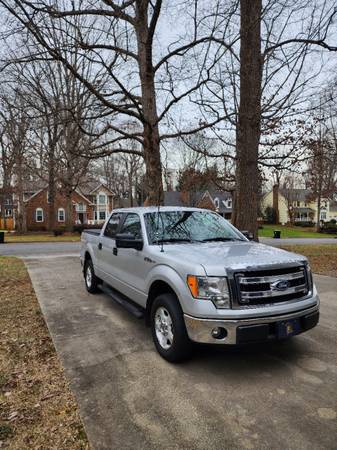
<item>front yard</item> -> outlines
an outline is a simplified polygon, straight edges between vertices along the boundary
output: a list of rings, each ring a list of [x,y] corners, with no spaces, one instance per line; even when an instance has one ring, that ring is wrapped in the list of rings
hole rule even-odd
[[[15,258],[0,257],[0,417],[0,448],[7,447],[16,450],[32,448],[37,449],[79,450],[89,448],[85,432],[78,413],[77,405],[70,390],[41,312],[28,274],[23,262]]]
[[[69,233],[59,236],[55,236],[51,233],[32,233],[20,234],[5,232],[5,243],[18,243],[41,242],[76,242],[80,240],[80,234],[76,233]]]
[[[336,234],[318,233],[313,228],[294,226],[293,227],[289,226],[276,225],[264,224],[262,229],[259,229],[258,232],[259,237],[273,237],[274,230],[281,230],[281,238],[319,238],[336,237]]]
[[[337,245],[332,244],[320,244],[316,245],[281,245],[283,249],[304,255],[308,258],[313,272],[319,274],[337,277]]]

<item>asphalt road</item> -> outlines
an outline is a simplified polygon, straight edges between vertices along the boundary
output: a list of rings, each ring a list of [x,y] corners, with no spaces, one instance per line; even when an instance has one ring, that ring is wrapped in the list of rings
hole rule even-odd
[[[284,238],[280,239],[268,238],[259,238],[260,242],[267,245],[277,246],[282,245],[286,245],[313,244],[336,244],[337,246],[337,239],[333,238]]]
[[[30,258],[40,257],[53,258],[57,256],[78,256],[80,251],[80,242],[54,242],[49,243],[16,243],[0,244],[0,255],[9,255]],[[300,238],[282,239],[260,238],[261,243],[274,246],[284,245],[309,244],[337,244],[337,239],[329,238],[321,238],[317,239],[311,238]]]
[[[337,340],[336,336],[337,312],[337,279],[319,276],[315,277],[322,300],[320,326],[287,342],[241,348],[196,347],[192,361],[179,365],[172,365],[164,361],[154,350],[149,331],[141,320],[137,320],[103,294],[91,295],[85,291],[78,258],[70,257],[25,260],[50,331],[79,404],[81,414],[90,440],[94,449],[125,450],[143,450],[160,449],[164,450],[245,449],[335,449],[337,438]]]
[[[0,255],[24,257],[29,258],[41,257],[52,258],[59,256],[79,256],[80,250],[80,242],[53,242],[49,243],[44,242],[40,243],[9,243],[0,245]]]

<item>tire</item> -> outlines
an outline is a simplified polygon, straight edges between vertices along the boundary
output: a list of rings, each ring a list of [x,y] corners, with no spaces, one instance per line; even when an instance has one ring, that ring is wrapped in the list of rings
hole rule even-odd
[[[87,259],[85,262],[84,269],[84,275],[85,285],[88,292],[92,294],[96,293],[99,291],[98,284],[100,283],[100,279],[95,275],[93,264],[91,259]]]
[[[167,293],[159,296],[154,300],[151,310],[151,328],[153,341],[158,352],[164,359],[170,362],[179,362],[188,359],[191,355],[191,350],[192,344],[188,337],[182,311],[179,303],[175,295]]]

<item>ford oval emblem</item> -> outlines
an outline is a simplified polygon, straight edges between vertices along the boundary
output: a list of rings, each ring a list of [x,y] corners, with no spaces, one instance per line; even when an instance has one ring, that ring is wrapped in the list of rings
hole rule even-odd
[[[279,280],[277,281],[276,281],[271,284],[271,288],[272,290],[283,291],[289,288],[289,281],[287,280]]]

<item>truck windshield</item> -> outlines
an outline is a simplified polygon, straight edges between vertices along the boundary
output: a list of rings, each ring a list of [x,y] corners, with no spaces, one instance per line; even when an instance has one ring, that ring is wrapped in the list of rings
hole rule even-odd
[[[163,211],[144,214],[149,242],[150,244],[165,243],[208,242],[239,240],[246,241],[244,237],[223,218],[217,214],[207,211]]]

